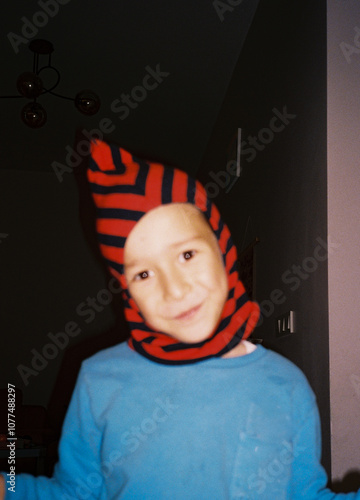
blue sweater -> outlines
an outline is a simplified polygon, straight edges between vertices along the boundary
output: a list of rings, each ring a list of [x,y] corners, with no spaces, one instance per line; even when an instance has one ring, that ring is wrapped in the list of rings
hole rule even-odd
[[[185,366],[169,366],[154,363],[141,356],[123,343],[99,353],[83,363],[64,425],[59,449],[60,459],[51,478],[17,475],[15,493],[8,492],[6,499],[36,500],[113,499],[169,500],[284,499],[328,500],[337,498],[360,499],[360,494],[336,495],[326,488],[327,476],[320,464],[320,435],[318,411],[313,393],[303,373],[286,359],[260,346],[252,353],[236,358],[215,358]]]

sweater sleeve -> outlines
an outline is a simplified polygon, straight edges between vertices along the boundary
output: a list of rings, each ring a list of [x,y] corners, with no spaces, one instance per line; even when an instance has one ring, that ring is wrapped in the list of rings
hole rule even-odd
[[[327,475],[320,462],[321,456],[321,434],[319,414],[315,397],[309,387],[302,395],[302,401],[306,403],[298,406],[303,407],[304,411],[294,440],[293,447],[292,482],[291,498],[295,500],[301,499],[312,500],[335,500],[339,499],[354,500],[360,500],[360,489],[357,493],[337,494],[326,488],[327,480]]]
[[[86,374],[81,370],[69,407],[64,423],[59,448],[59,461],[55,467],[54,474],[52,478],[42,476],[34,477],[28,474],[22,474],[16,475],[15,486],[15,493],[9,491],[6,483],[6,491],[5,500],[51,500],[57,499],[66,500],[84,499],[88,500],[103,498],[104,488],[100,456],[101,431],[95,425]]]

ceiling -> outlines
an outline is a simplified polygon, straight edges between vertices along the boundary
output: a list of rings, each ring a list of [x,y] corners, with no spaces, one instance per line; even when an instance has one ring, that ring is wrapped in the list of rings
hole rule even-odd
[[[235,66],[258,4],[258,0],[185,0],[180,2],[137,0],[131,2],[106,0],[37,0],[15,0],[7,3],[6,14],[1,20],[2,43],[0,49],[3,70],[0,87],[0,95],[17,95],[16,80],[20,73],[32,70],[33,55],[28,46],[28,42],[39,38],[49,40],[53,45],[52,64],[61,72],[61,80],[55,92],[73,98],[81,89],[92,89],[100,96],[102,104],[98,113],[90,118],[80,114],[71,102],[48,95],[40,96],[39,101],[47,110],[47,122],[41,129],[29,129],[20,119],[21,108],[26,104],[27,99],[0,99],[1,113],[0,168],[53,173],[54,162],[66,164],[67,150],[74,147],[82,129],[92,130],[102,128],[112,132],[106,138],[148,157],[166,161],[192,172],[197,169],[207,145]],[[46,87],[53,83],[53,74],[48,69],[41,74]],[[138,95],[138,103],[131,100],[126,112],[122,101],[126,95]],[[145,76],[157,71],[158,82],[152,77]],[[47,58],[40,59],[40,66],[47,64]]]

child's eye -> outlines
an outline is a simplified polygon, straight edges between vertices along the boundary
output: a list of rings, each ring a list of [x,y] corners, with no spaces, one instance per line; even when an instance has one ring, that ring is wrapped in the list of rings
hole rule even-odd
[[[134,277],[134,281],[137,281],[144,280],[152,276],[152,272],[150,271],[143,271],[139,273],[137,273]]]
[[[189,251],[182,252],[180,256],[180,260],[183,261],[190,260],[196,253],[197,252],[193,250],[189,250]]]

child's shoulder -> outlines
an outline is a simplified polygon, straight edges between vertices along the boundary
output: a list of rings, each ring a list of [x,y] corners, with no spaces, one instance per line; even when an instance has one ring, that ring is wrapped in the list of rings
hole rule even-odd
[[[306,382],[307,384],[307,379],[303,371],[292,361],[287,358],[282,354],[276,352],[270,348],[266,348],[260,345],[257,348],[261,354],[259,357],[259,366],[257,369],[263,370],[266,375],[281,379],[294,381],[299,383]]]
[[[312,407],[315,403],[316,399],[313,391],[304,372],[296,365],[288,359],[274,351],[260,346],[260,347],[265,353],[261,366],[259,375],[260,379],[266,380],[268,387],[271,386],[282,393],[287,394],[292,399],[296,399],[301,400],[309,406]]]
[[[260,345],[260,349],[264,350],[266,354],[266,358],[265,363],[267,367],[274,371],[273,369],[276,368],[276,372],[283,374],[286,378],[289,374],[293,378],[303,380],[307,380],[303,372],[295,363],[291,361],[283,355],[276,352],[271,349],[265,348]]]
[[[232,357],[222,360],[223,366],[226,367],[226,365],[236,367],[250,372],[251,370],[264,376],[271,376],[278,379],[282,378],[285,380],[295,380],[301,382],[306,381],[306,378],[301,369],[283,355],[278,353],[271,349],[258,344],[255,350],[251,349],[245,356]]]
[[[256,349],[252,352],[243,356],[222,360],[221,367],[225,369],[229,366],[229,368],[234,368],[233,376],[237,377],[246,382],[247,386],[251,389],[253,395],[261,395],[265,391],[277,400],[281,404],[286,404],[292,401],[302,401],[308,408],[314,406],[315,402],[315,396],[306,376],[300,368],[291,361],[282,355],[259,344]],[[230,362],[228,366],[226,362]]]

